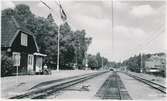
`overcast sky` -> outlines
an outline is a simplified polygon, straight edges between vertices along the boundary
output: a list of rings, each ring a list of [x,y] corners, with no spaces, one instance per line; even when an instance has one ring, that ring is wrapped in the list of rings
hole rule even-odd
[[[85,29],[88,34],[86,35],[92,37],[93,39],[92,43],[89,48],[88,53],[95,54],[98,52],[100,52],[102,56],[106,57],[110,60],[121,61],[135,54],[139,54],[140,52],[144,53],[165,52],[167,50],[165,46],[165,40],[167,36],[165,33],[165,23],[166,5],[165,0],[126,0],[113,0],[113,23],[114,25],[112,34],[112,1],[110,0],[69,0],[60,0],[62,5],[66,12],[68,17],[68,21],[71,26],[73,30],[80,29]],[[7,7],[14,8],[16,4],[20,4],[21,3],[29,5],[32,12],[36,15],[46,17],[50,12],[39,0],[31,1],[24,0],[19,1],[9,0],[4,0],[2,3],[2,9],[9,8]],[[52,8],[55,10],[53,13],[56,23],[60,23],[58,8],[57,4],[52,0],[42,0],[45,2]]]

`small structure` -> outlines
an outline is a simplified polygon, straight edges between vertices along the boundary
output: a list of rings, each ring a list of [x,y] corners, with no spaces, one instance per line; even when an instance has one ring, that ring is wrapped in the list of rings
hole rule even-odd
[[[121,71],[125,71],[126,73],[127,69],[127,66],[121,66],[120,69]]]
[[[2,50],[1,54],[4,55],[8,55],[8,56],[13,58],[15,68],[17,65],[18,69],[18,72],[22,74],[26,74],[28,73],[35,72],[41,68],[42,68],[42,58],[47,55],[41,54],[40,55],[39,50],[35,39],[32,33],[32,32],[27,29],[26,28],[22,23],[19,23],[13,16],[11,17],[2,17],[1,22],[1,52]]]
[[[39,53],[34,53],[34,57],[35,61],[34,60],[35,64],[34,62],[35,67],[34,65],[34,71],[37,73],[41,73],[43,69],[43,58],[47,55]]]

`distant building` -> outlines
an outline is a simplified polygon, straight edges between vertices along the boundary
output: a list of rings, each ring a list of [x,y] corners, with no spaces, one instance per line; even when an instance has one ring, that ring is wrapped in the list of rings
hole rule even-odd
[[[145,71],[148,72],[156,72],[165,71],[165,70],[166,66],[165,68],[166,64],[166,56],[164,55],[159,56],[157,55],[153,55],[145,61]]]
[[[2,17],[1,22],[1,55],[7,55],[12,58],[14,62],[14,63],[15,68],[17,65],[19,73],[28,74],[26,73],[33,72],[37,72],[35,71],[40,69],[38,68],[42,68],[42,61],[43,61],[41,57],[42,57],[46,56],[44,54],[40,54],[39,51],[36,41],[32,33],[32,32],[27,29],[26,28],[23,24],[19,23],[14,17]]]
[[[127,66],[121,66],[120,69],[122,71],[127,71]]]

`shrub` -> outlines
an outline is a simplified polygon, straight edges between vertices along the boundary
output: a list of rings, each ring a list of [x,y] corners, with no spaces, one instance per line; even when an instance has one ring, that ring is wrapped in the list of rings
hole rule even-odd
[[[12,58],[7,56],[8,55],[1,55],[1,77],[13,75],[11,74],[13,73],[15,69],[14,70]]]

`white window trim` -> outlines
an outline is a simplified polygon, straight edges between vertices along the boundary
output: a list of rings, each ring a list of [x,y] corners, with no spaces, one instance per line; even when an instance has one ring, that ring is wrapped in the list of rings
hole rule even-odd
[[[28,46],[28,35],[24,33],[21,33],[21,45],[24,46]]]

